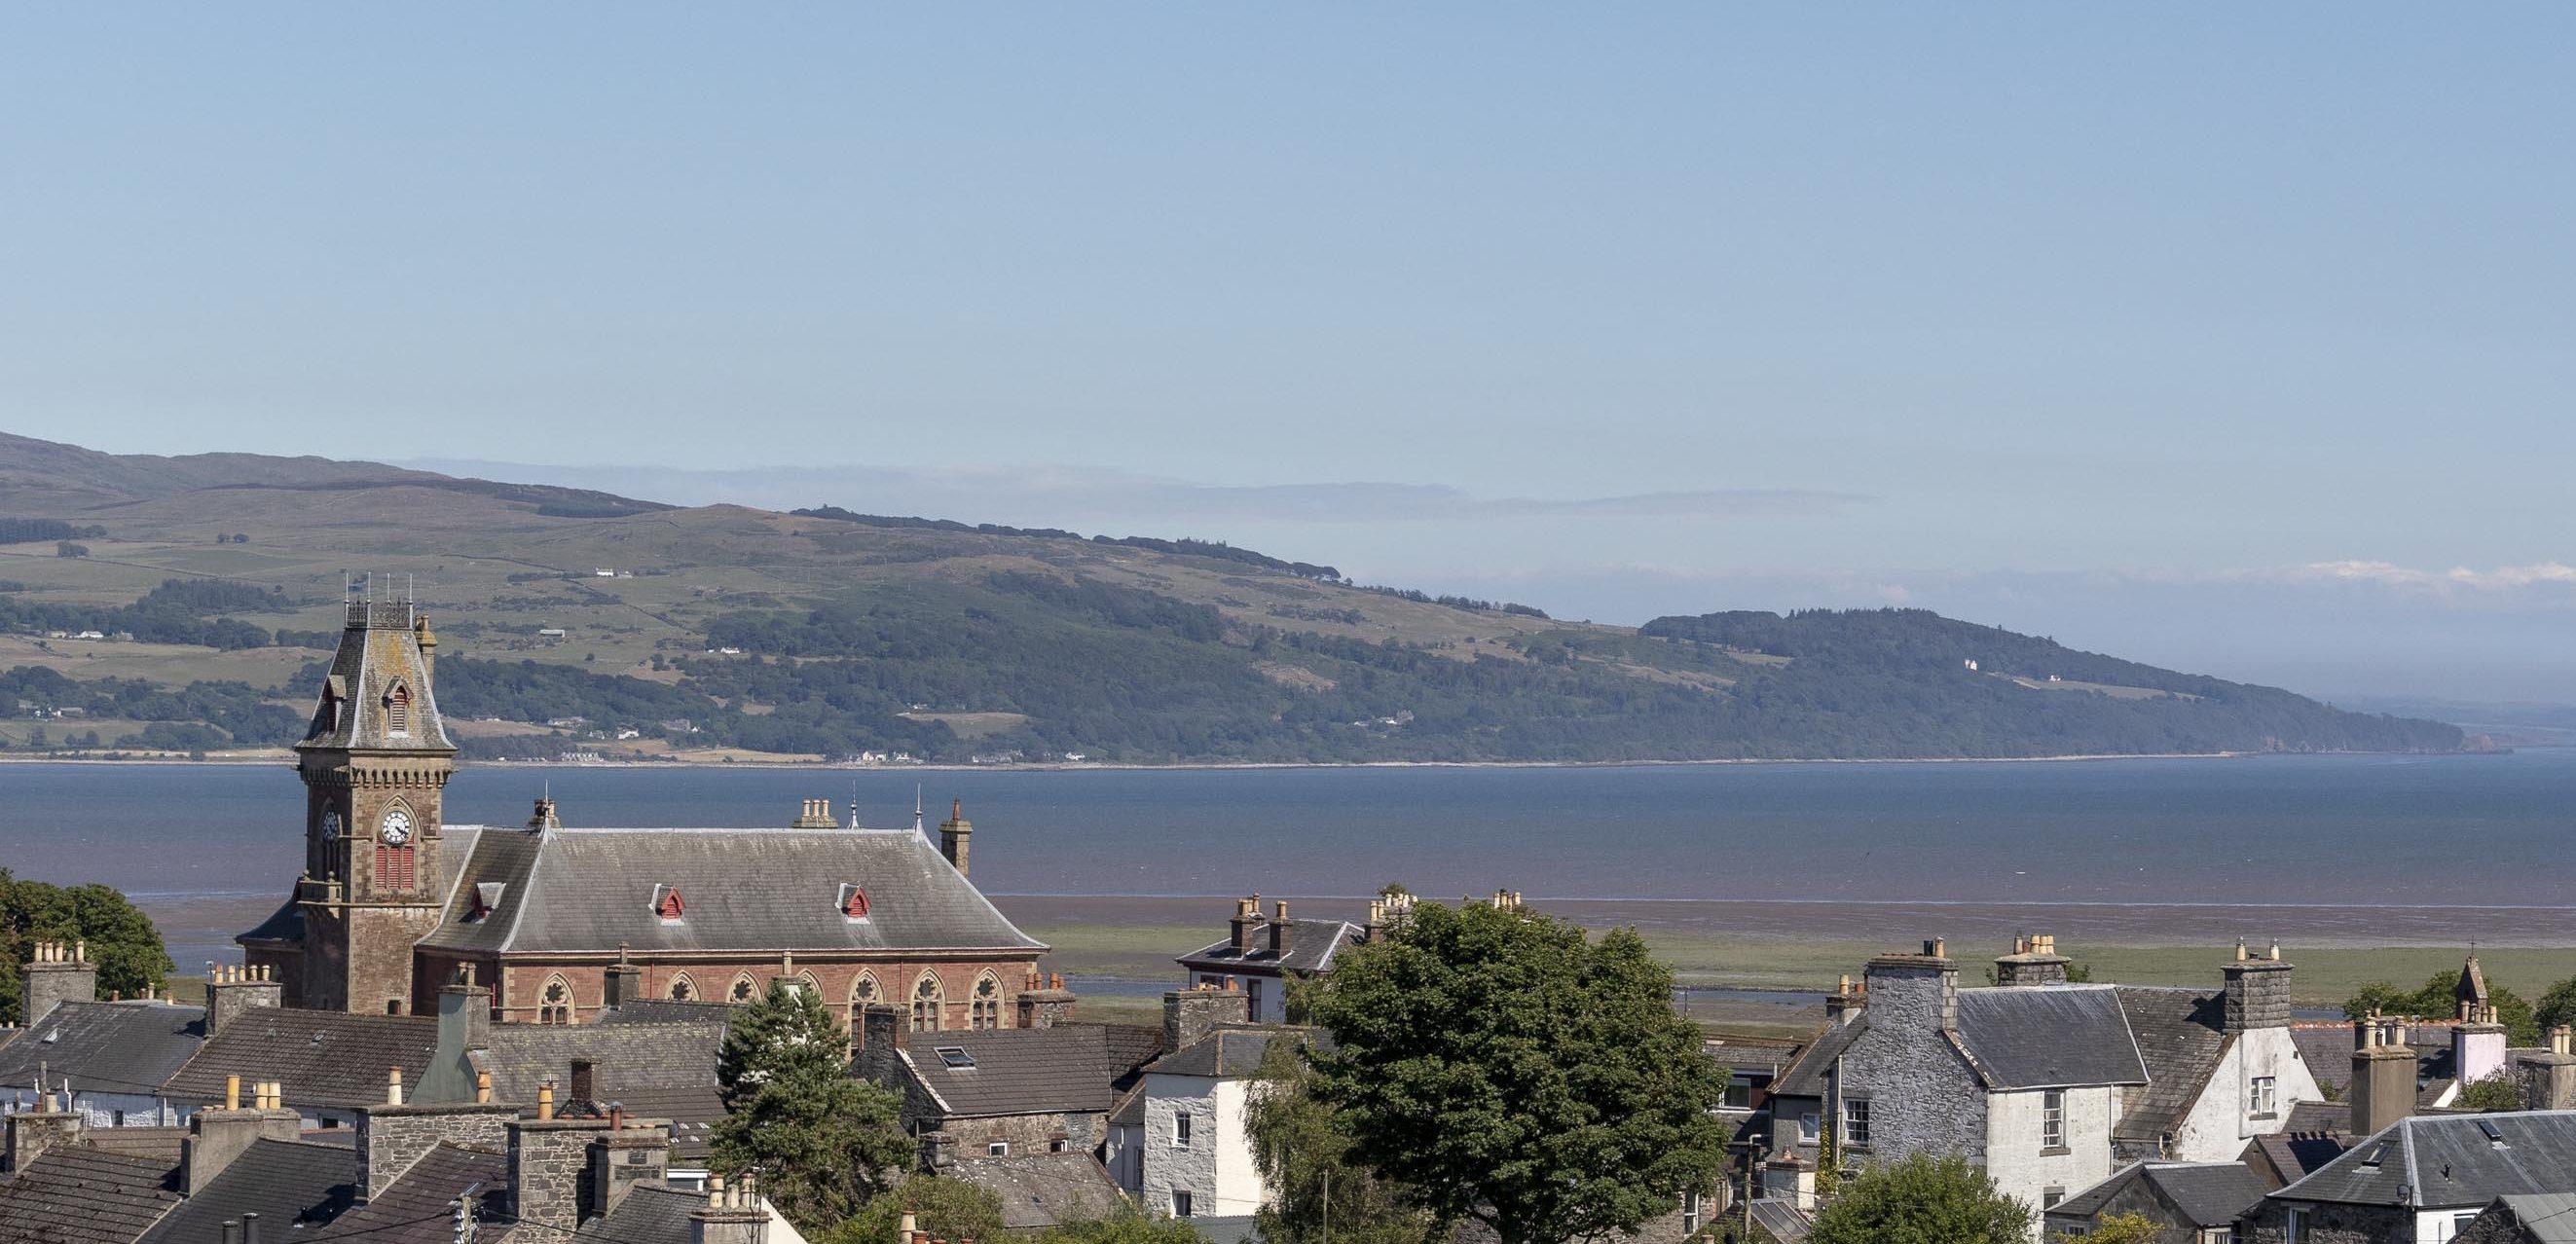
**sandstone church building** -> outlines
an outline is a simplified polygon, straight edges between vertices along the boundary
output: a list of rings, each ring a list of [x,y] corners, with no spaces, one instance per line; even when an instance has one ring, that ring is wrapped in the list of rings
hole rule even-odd
[[[433,1012],[439,989],[466,972],[492,988],[496,1020],[581,1024],[605,1008],[645,1000],[748,1001],[781,979],[810,990],[854,1017],[869,1004],[897,1007],[914,1031],[1039,1026],[1069,1011],[1071,996],[1042,982],[1034,966],[1048,948],[1023,934],[968,881],[970,825],[959,811],[940,827],[936,848],[921,831],[841,828],[818,800],[787,829],[569,829],[546,798],[524,828],[448,824],[440,800],[457,758],[434,697],[436,636],[411,602],[349,602],[344,631],[305,737],[295,748],[306,797],[304,870],[288,900],[260,926],[239,936],[247,964],[282,981],[286,1006],[360,1013]]]

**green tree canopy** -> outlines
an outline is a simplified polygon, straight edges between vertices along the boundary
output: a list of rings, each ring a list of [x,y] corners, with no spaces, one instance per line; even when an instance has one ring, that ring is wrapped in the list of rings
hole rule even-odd
[[[1103,1218],[1069,1222],[1041,1233],[1037,1238],[1039,1244],[1206,1244],[1205,1238],[1190,1224],[1157,1214],[1149,1214],[1129,1203],[1123,1203],[1117,1211]]]
[[[1422,904],[1384,940],[1346,952],[1313,1000],[1314,1018],[1334,1036],[1335,1049],[1313,1055],[1312,1096],[1334,1109],[1334,1126],[1351,1139],[1350,1158],[1403,1188],[1442,1227],[1464,1220],[1480,1221],[1506,1244],[1546,1244],[1627,1231],[1674,1209],[1683,1191],[1712,1189],[1723,1158],[1724,1130],[1710,1112],[1722,1099],[1724,1081],[1701,1049],[1701,1035],[1671,1005],[1672,976],[1632,930],[1615,930],[1592,943],[1579,927],[1512,908]]]
[[[2460,1109],[2479,1112],[2501,1112],[2522,1110],[2526,1104],[2520,1087],[2510,1072],[2502,1072],[2463,1086],[2456,1104]]]
[[[15,879],[6,868],[0,868],[0,961],[0,1023],[28,1023],[39,1017],[22,1016],[22,983],[14,967],[30,958],[34,941],[86,941],[89,960],[97,966],[99,990],[135,998],[160,987],[174,968],[153,921],[114,888],[96,884],[66,887]]]
[[[2101,1220],[2094,1232],[2085,1235],[2062,1234],[2055,1238],[2062,1241],[2080,1239],[2086,1244],[2160,1244],[2161,1230],[2155,1221],[2139,1213],[2113,1214]]]
[[[1430,1218],[1407,1199],[1402,1189],[1350,1160],[1351,1139],[1336,1127],[1333,1109],[1311,1095],[1312,1072],[1299,1041],[1273,1040],[1266,1049],[1247,1108],[1246,1125],[1256,1165],[1276,1197],[1256,1211],[1259,1235],[1268,1244],[1322,1244],[1328,1239],[1350,1244],[1423,1244],[1429,1234]]]
[[[2545,992],[2534,1008],[2534,1023],[2545,1034],[2550,1029],[2560,1026],[2576,1026],[2576,978],[2571,978],[2557,983]]]
[[[2375,981],[2364,984],[2345,1002],[2345,1017],[2356,1020],[2372,1013],[2441,1022],[2454,1019],[2458,1008],[2456,993],[2463,972],[2453,969],[2435,973],[2417,990],[2407,992],[2387,982]],[[2539,1046],[2543,1037],[2543,1025],[2536,1017],[2535,1006],[2508,988],[2490,983],[2487,995],[2513,1046]],[[2576,990],[2572,990],[2565,1002],[2576,1007]]]
[[[1867,1167],[1845,1183],[1839,1194],[1822,1206],[1808,1239],[1809,1244],[2020,1244],[2028,1238],[2034,1214],[2027,1205],[2000,1192],[1990,1178],[1960,1155],[1915,1155],[1898,1162]]]
[[[910,1164],[914,1148],[899,1125],[900,1099],[882,1088],[849,1078],[844,1072],[847,1042],[832,1016],[813,993],[774,979],[764,997],[735,1012],[719,1051],[718,1088],[729,1114],[712,1129],[713,1166],[724,1174],[757,1173],[762,1190],[801,1231],[830,1228],[859,1215],[871,1199],[888,1190]]]

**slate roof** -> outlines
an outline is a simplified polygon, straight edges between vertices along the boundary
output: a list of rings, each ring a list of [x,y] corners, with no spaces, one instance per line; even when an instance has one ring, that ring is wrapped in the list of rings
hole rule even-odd
[[[2090,1219],[2100,1214],[2118,1193],[2140,1179],[2150,1183],[2191,1225],[2205,1229],[2233,1224],[2242,1213],[2263,1199],[2265,1191],[2258,1176],[2242,1163],[2186,1163],[2140,1162],[2124,1167],[2097,1185],[2069,1197],[2047,1211],[2049,1218],[2061,1216]]]
[[[2107,985],[2067,985],[1994,988],[1961,991],[1958,996],[1958,1035],[1992,1088],[2015,1089],[2145,1083],[2149,1077],[2115,989]]]
[[[2504,1195],[2576,1191],[2576,1110],[2408,1117],[2353,1145],[2352,1149],[2306,1177],[2271,1194],[2278,1199],[2309,1202],[2378,1205],[2410,1204],[2419,1209],[2476,1208]],[[2487,1139],[2490,1127],[2501,1140]]]
[[[235,1157],[213,1179],[143,1236],[140,1244],[202,1244],[219,1239],[221,1224],[257,1212],[265,1240],[283,1241],[291,1224],[319,1225],[335,1219],[355,1202],[355,1164],[351,1151],[344,1147],[260,1139]]]
[[[1256,1072],[1273,1037],[1285,1036],[1293,1040],[1327,1040],[1319,1030],[1303,1028],[1248,1027],[1244,1028],[1220,1028],[1195,1043],[1156,1059],[1144,1068],[1146,1073],[1225,1078],[1248,1076]]]
[[[636,1023],[699,1022],[729,1023],[737,1008],[734,1004],[718,1001],[683,1001],[667,999],[640,999],[599,1011],[593,1021],[596,1026]]]
[[[2290,1133],[2338,1133],[2348,1131],[2351,1125],[2351,1106],[2348,1102],[2304,1101],[2294,1104],[2284,1122],[2283,1131]]]
[[[639,955],[692,951],[818,952],[963,950],[1044,952],[1047,948],[1016,928],[926,840],[909,830],[683,829],[550,829],[541,833],[491,830],[477,835],[439,928],[420,944],[426,948],[484,953],[611,953],[626,945]],[[844,884],[857,884],[869,897],[867,917],[845,917],[839,898]],[[653,905],[664,886],[679,890],[685,915],[663,921]],[[475,888],[498,884],[500,898],[487,915],[473,918]]]
[[[1046,1028],[920,1034],[899,1055],[914,1077],[953,1116],[986,1116],[1062,1112],[1107,1112],[1115,1105],[1119,1092],[1159,1047],[1159,1031],[1094,1024],[1064,1024]]]
[[[1826,1096],[1828,1075],[1835,1060],[1840,1057],[1868,1030],[1869,1021],[1865,1008],[1860,1015],[1844,1023],[1830,1024],[1774,1079],[1771,1089],[1774,1095],[1820,1098]]]
[[[205,1038],[205,1009],[157,1002],[114,1003],[73,1001],[60,1003],[0,1048],[0,1088],[31,1088],[41,1062],[51,1084],[67,1078],[73,1091],[151,1094],[196,1051]]]
[[[2144,1094],[2135,1095],[2114,1128],[2114,1139],[2144,1151],[2153,1151],[2161,1137],[2177,1130],[2183,1113],[2198,1099],[2222,1061],[2231,1041],[2223,1034],[2224,992],[2179,988],[2115,986],[2115,992],[2149,1079]]]
[[[178,1202],[176,1168],[160,1162],[73,1144],[50,1149],[0,1184],[0,1228],[9,1244],[116,1244],[135,1240]]]
[[[574,1234],[575,1241],[597,1241],[601,1244],[692,1244],[690,1213],[706,1204],[706,1195],[673,1189],[659,1182],[647,1182],[634,1185],[613,1211],[584,1223]]]
[[[1122,1196],[1104,1166],[1088,1152],[1069,1150],[1065,1152],[961,1159],[944,1173],[988,1189],[1000,1200],[1004,1227],[1014,1230],[1044,1229],[1074,1220],[1104,1218],[1115,1210]]]
[[[342,1214],[329,1225],[302,1238],[310,1240],[362,1240],[369,1244],[453,1244],[453,1203],[468,1187],[481,1184],[479,1216],[484,1224],[508,1223],[507,1163],[504,1156],[442,1143],[430,1150],[366,1204]]]
[[[345,626],[306,735],[297,748],[379,748],[453,752],[411,627],[415,614],[409,602],[350,602]],[[406,734],[389,732],[384,698],[398,680],[410,694]],[[322,710],[326,694],[341,697],[343,709],[327,719]]]
[[[2350,1146],[2352,1137],[2338,1132],[2285,1132],[2254,1137],[2250,1143],[2252,1149],[2260,1153],[2285,1182],[2295,1183],[2341,1156]]]
[[[1347,921],[1291,918],[1286,924],[1289,940],[1284,952],[1275,956],[1269,949],[1269,921],[1250,930],[1251,950],[1238,955],[1229,937],[1177,959],[1183,966],[1203,971],[1276,973],[1281,972],[1318,973],[1328,971],[1332,960],[1342,947],[1359,943],[1363,930]]]
[[[599,1025],[496,1024],[489,1030],[485,1047],[470,1054],[477,1070],[492,1072],[496,1100],[532,1103],[544,1078],[554,1077],[559,1095],[569,1093],[571,1063],[578,1058],[594,1062],[594,1100],[602,1107],[614,1102],[632,1116],[670,1120],[676,1155],[686,1158],[704,1154],[709,1127],[725,1115],[716,1084],[716,1061],[725,1026],[720,1016],[685,1022],[635,1022]]]
[[[2320,1086],[2339,1097],[2347,1096],[2351,1080],[2351,1056],[2354,1046],[2352,1033],[2349,1025],[2325,1025],[2295,1024],[2291,1030],[2292,1040],[2307,1068]]]
[[[145,1159],[173,1167],[181,1163],[190,1129],[184,1126],[125,1126],[84,1129],[82,1143],[88,1147]]]
[[[437,1020],[429,1017],[376,1016],[285,1008],[260,1008],[244,1013],[207,1041],[165,1084],[164,1095],[185,1102],[221,1101],[226,1074],[239,1074],[245,1082],[273,1080],[281,1082],[285,1106],[351,1108],[383,1101],[388,1067],[401,1066],[406,1084],[418,1085],[436,1044]]]
[[[2517,1238],[2537,1244],[2576,1244],[2576,1194],[2552,1193],[2544,1194],[2510,1195],[2500,1198],[2501,1206],[2521,1227],[2523,1234]]]

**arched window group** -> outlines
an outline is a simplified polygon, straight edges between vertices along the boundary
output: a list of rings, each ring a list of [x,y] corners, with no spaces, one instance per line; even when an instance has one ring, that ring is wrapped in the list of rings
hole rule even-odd
[[[541,991],[538,1020],[541,1024],[558,1025],[570,1024],[573,1019],[572,993],[567,982],[562,977],[554,977],[548,981]]]
[[[941,1014],[944,1002],[944,994],[935,973],[926,971],[918,978],[911,1000],[911,1031],[938,1031],[942,1026]]]
[[[1000,1029],[1002,998],[998,980],[988,971],[977,980],[970,1005],[970,1028],[979,1031]]]

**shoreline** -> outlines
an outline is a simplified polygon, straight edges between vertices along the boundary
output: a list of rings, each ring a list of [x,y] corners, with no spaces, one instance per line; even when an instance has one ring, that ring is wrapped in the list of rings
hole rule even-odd
[[[2189,753],[2076,753],[2029,756],[1785,757],[1571,761],[1292,761],[1270,762],[1077,763],[860,765],[817,761],[730,761],[652,760],[543,761],[504,759],[467,759],[459,764],[497,769],[772,770],[903,773],[954,773],[1202,772],[1385,769],[1590,769],[1778,765],[1918,765],[2022,763],[2078,763],[2135,760],[2238,760],[2271,757],[2402,756],[2457,757],[2502,754],[2510,748],[2485,751],[2427,752],[2389,751],[2232,751]],[[211,754],[200,760],[177,754],[104,756],[0,754],[0,765],[260,767],[294,763],[293,753],[280,749],[275,754]]]

